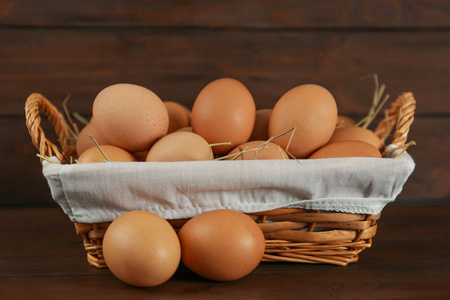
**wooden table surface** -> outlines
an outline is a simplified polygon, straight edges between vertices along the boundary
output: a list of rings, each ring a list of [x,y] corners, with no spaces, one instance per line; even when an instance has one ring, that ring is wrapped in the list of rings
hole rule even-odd
[[[450,206],[444,203],[439,205],[425,205],[391,204],[384,209],[372,247],[362,252],[358,262],[345,267],[286,263],[262,263],[248,276],[232,282],[216,282],[203,279],[181,265],[173,277],[161,286],[150,288],[137,288],[127,285],[116,279],[108,269],[98,269],[88,265],[82,244],[82,238],[75,234],[74,226],[58,207],[24,208],[0,208],[0,293],[2,299],[133,299],[137,297],[157,299],[432,299],[450,299]]]
[[[416,0],[412,1],[342,0],[303,1],[282,0],[272,1],[241,0],[215,1],[143,1],[115,0],[77,1],[59,0],[57,5],[50,1],[0,0],[0,76],[2,80],[0,124],[0,257],[0,299],[137,299],[141,298],[204,299],[450,299],[450,192],[448,181],[450,174],[449,146],[450,136],[450,1]],[[374,84],[371,74],[376,74],[390,96],[385,108],[403,92],[412,91],[417,101],[414,121],[407,141],[415,141],[417,146],[408,149],[417,166],[396,201],[384,209],[372,247],[362,252],[358,262],[345,267],[286,263],[263,263],[251,274],[237,281],[221,283],[201,279],[182,265],[171,280],[155,288],[135,288],[122,283],[107,270],[99,270],[87,264],[81,237],[75,234],[74,226],[52,200],[25,123],[24,104],[30,93],[41,92],[62,112],[64,99],[70,94],[69,110],[91,118],[93,100],[102,89],[112,84],[126,82],[141,85],[155,92],[161,99],[175,101],[191,108],[202,88],[215,79],[229,77],[239,80],[252,92],[257,109],[272,108],[284,93],[299,84],[314,83],[327,88],[335,97],[339,113],[360,120],[366,116],[372,102]],[[51,125],[43,118],[42,127],[50,141],[58,141]]]

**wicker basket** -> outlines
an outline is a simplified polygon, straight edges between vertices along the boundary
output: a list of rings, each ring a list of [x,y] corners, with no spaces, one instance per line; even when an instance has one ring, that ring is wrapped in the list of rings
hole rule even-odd
[[[281,208],[273,210],[247,214],[259,224],[264,233],[266,240],[266,247],[263,261],[277,262],[281,261],[301,263],[318,263],[344,266],[358,260],[359,253],[372,245],[372,238],[376,235],[377,224],[380,214],[374,215],[343,213],[328,211],[315,211],[293,208]],[[42,94],[34,93],[28,97],[25,107],[26,122],[32,141],[42,156],[55,156],[64,164],[69,163],[68,157],[75,155],[75,149],[66,126],[63,115]],[[412,93],[408,92],[400,95],[387,112],[386,117],[378,125],[375,132],[384,143],[395,125],[396,127],[391,144],[401,147],[405,145],[410,127],[413,121],[416,103]],[[102,268],[107,267],[102,255],[102,240],[110,222],[89,224],[74,222],[76,233],[82,235],[88,262],[95,267]],[[55,145],[47,139],[40,125],[41,121],[40,112],[44,113],[52,124],[58,136],[60,148]],[[167,220],[178,231],[187,220]]]

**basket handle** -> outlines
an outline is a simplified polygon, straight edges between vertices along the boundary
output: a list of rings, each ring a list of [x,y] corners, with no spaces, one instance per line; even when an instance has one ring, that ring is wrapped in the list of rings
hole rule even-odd
[[[412,93],[410,92],[405,92],[400,95],[396,100],[396,101],[391,104],[391,108],[387,112],[387,117],[383,120],[380,121],[377,127],[374,132],[378,135],[383,143],[385,142],[395,124],[396,124],[396,129],[391,143],[399,147],[405,145],[410,128],[410,127],[414,120],[414,115],[416,107],[416,102]]]
[[[49,157],[56,156],[63,164],[68,162],[70,156],[74,154],[75,150],[73,146],[71,148],[70,136],[64,119],[60,113],[53,104],[42,95],[38,93],[32,93],[27,99],[25,106],[25,110],[26,124],[33,143],[38,150],[40,155]],[[57,135],[61,150],[54,144],[47,139],[40,125],[41,123],[41,118],[39,114],[40,110],[44,113],[53,126]]]

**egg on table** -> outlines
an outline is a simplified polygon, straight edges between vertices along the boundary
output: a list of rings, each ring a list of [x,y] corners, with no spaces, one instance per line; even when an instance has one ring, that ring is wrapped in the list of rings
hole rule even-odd
[[[160,285],[170,279],[177,269],[180,262],[181,252],[179,240],[176,233],[170,224],[164,219],[158,215],[148,211],[141,211],[137,210],[123,214],[113,221],[108,228],[105,233],[103,241],[103,251],[105,262],[112,273],[123,282],[140,287],[148,287]]]
[[[199,275],[212,280],[223,281],[229,281],[241,278],[252,272],[259,264],[263,256],[265,249],[265,239],[261,229],[250,217],[240,212],[226,209],[219,209],[206,212],[196,216],[183,225],[178,234],[181,246],[181,260],[188,268]]]

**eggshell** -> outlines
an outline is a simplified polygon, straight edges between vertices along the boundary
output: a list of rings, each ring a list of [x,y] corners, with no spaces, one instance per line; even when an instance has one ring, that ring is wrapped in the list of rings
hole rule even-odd
[[[256,159],[260,160],[265,159],[289,159],[287,153],[278,145],[270,142],[266,144],[266,141],[258,140],[260,141],[251,141],[243,144],[237,147],[230,152],[227,156],[230,155],[236,154],[248,147],[249,150],[256,149],[252,151],[242,153],[237,159],[240,160],[252,160]],[[236,159],[235,155],[227,158],[229,160]],[[265,144],[264,148],[258,150],[258,148]]]
[[[190,127],[186,127],[176,130],[178,131],[182,131],[193,132],[192,129],[192,127],[188,126]]]
[[[153,143],[166,134],[168,129],[169,119],[167,111],[161,99],[153,92],[143,87],[132,84],[121,83],[109,86],[104,89],[99,93],[94,101],[93,108],[93,115],[96,124],[99,129],[111,144],[122,148],[132,152],[137,151],[142,151],[150,148]]]
[[[77,138],[76,145],[76,151],[78,156],[79,156],[86,150],[96,145],[94,143],[92,140],[88,135],[90,135],[94,137],[98,144],[106,145],[110,144],[97,127],[93,122],[91,122],[85,126],[80,132]]]
[[[193,132],[198,134],[207,140],[209,144],[230,142],[230,145],[217,146],[213,147],[214,153],[221,154],[227,153],[238,145],[248,141],[252,133],[255,120],[256,107],[252,96],[246,87],[237,80],[229,78],[221,78],[210,83],[201,90],[194,103],[191,115],[191,125]]]
[[[260,262],[263,256],[265,249],[265,239],[261,229],[250,217],[242,213],[231,210],[222,209],[207,212],[199,215],[191,219],[183,226],[179,232],[179,236],[182,252],[181,258],[184,264],[191,270],[199,275],[212,280],[223,281],[235,280],[243,277],[252,272]]]
[[[382,157],[380,151],[372,145],[368,143],[361,141],[344,141],[326,145],[315,152],[309,157],[310,159],[327,158],[350,157],[375,157],[380,158]]]
[[[176,102],[172,101],[163,101],[164,104],[167,110],[169,119],[169,127],[167,133],[168,134],[176,131],[182,128],[189,127],[190,125],[190,111],[184,106]]]
[[[357,140],[364,141],[372,145],[378,149],[382,148],[383,144],[378,136],[372,131],[363,127],[349,126],[350,127],[337,128],[328,142],[328,144],[344,141],[351,140]]]
[[[111,162],[131,162],[136,161],[135,157],[131,154],[125,150],[115,146],[109,145],[100,145],[100,147],[105,154]],[[104,162],[105,158],[96,145],[93,147],[89,148],[82,153],[77,159],[77,163],[91,163]]]
[[[145,211],[131,211],[120,216],[115,220],[111,224],[106,231],[103,241],[103,251],[105,262],[112,273],[118,278],[124,282],[134,286],[145,287],[156,286],[161,284],[170,279],[177,269],[180,262],[181,252],[179,240],[172,226],[163,218],[151,212]]]
[[[296,126],[288,151],[297,158],[305,158],[319,148],[325,145],[332,135],[336,127],[337,115],[337,108],[335,100],[331,93],[326,89],[318,85],[310,84],[305,84],[296,87],[287,92],[278,100],[273,109],[269,122],[269,136],[273,137],[283,133]],[[287,134],[272,141],[280,146],[285,150],[293,133]]]
[[[339,128],[351,126],[355,126],[356,124],[355,120],[347,116],[342,115],[338,115],[337,124],[338,125],[337,128]]]
[[[272,110],[273,109],[261,109],[256,111],[254,128],[251,136],[249,139],[249,141],[263,140],[266,141],[269,139],[268,133],[268,129],[269,121]]]
[[[157,141],[149,151],[146,160],[148,162],[152,161],[156,162],[157,161],[161,162],[166,161],[191,161],[208,160],[212,159],[212,154],[211,149],[207,141],[203,138],[195,133],[182,131],[179,131],[169,134]]]

